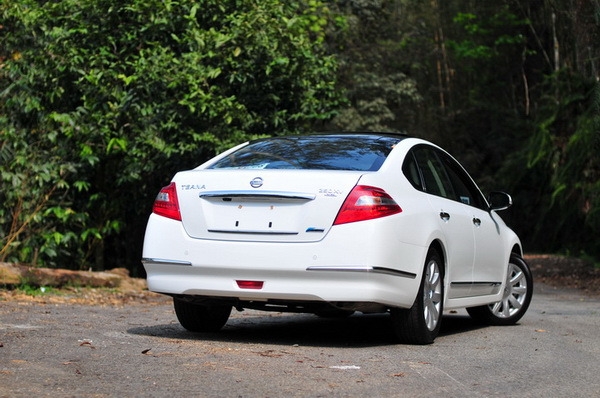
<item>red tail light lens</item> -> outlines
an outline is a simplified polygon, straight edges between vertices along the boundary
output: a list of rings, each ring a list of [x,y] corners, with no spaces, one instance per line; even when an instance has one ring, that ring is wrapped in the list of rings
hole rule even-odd
[[[252,289],[259,290],[263,288],[264,282],[262,281],[239,280],[236,280],[236,282],[239,288],[244,289]]]
[[[153,213],[172,219],[176,220],[181,221],[181,217],[176,189],[176,184],[173,182],[167,186],[162,188],[156,198],[153,207]]]
[[[351,192],[346,199],[339,212],[334,222],[334,225],[342,224],[372,219],[378,218],[400,213],[402,210],[392,197],[387,194],[384,190],[376,187],[357,185]]]

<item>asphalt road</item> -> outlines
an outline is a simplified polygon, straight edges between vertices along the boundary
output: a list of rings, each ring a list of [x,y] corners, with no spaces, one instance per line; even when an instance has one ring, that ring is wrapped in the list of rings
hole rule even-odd
[[[193,397],[467,397],[600,397],[600,299],[587,298],[574,291],[560,291],[539,285],[528,312],[518,325],[510,327],[479,327],[463,312],[445,315],[441,334],[433,345],[409,346],[394,344],[388,317],[383,315],[357,315],[341,320],[330,320],[302,314],[274,314],[251,311],[235,312],[223,331],[217,334],[194,335],[179,327],[168,298],[154,304],[137,304],[126,307],[0,302],[0,397],[102,397],[106,396]]]

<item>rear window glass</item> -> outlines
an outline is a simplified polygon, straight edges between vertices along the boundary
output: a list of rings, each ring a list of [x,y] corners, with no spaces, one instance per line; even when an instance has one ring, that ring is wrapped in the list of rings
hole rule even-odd
[[[209,169],[295,169],[375,171],[379,169],[392,149],[403,137],[372,135],[329,135],[325,136],[298,136],[276,137],[253,142],[211,165]]]

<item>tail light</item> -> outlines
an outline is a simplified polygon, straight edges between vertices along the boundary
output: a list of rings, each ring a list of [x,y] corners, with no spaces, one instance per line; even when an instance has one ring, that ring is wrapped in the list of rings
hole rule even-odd
[[[162,188],[158,194],[155,200],[153,207],[153,213],[172,219],[176,220],[181,221],[181,217],[177,195],[176,190],[176,184],[173,182],[167,186]]]
[[[350,193],[343,204],[334,222],[334,225],[342,224],[372,219],[378,218],[400,213],[402,210],[392,197],[386,193],[383,189],[377,187],[357,185]]]

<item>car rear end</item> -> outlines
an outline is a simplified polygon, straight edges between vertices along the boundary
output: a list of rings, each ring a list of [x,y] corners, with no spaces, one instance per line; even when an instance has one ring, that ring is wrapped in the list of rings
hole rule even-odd
[[[353,309],[377,310],[390,306],[410,307],[416,294],[423,256],[423,247],[402,241],[396,233],[403,210],[380,184],[369,184],[378,181],[378,170],[401,137],[371,136],[365,141],[355,136],[320,140],[304,139],[255,145],[253,149],[226,155],[197,169],[178,173],[170,184],[159,193],[146,232],[143,255],[150,290],[171,295],[229,300],[237,306],[283,303],[302,307],[302,303],[333,303],[337,306]],[[328,153],[336,154],[324,160]]]

